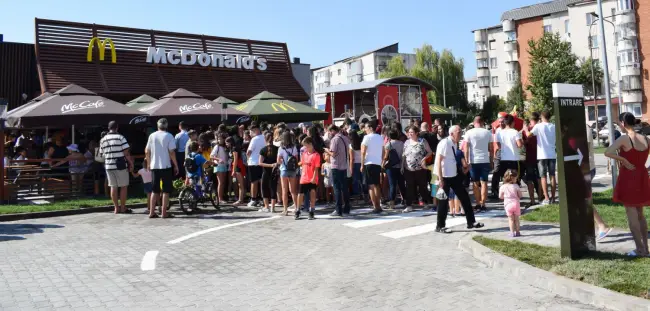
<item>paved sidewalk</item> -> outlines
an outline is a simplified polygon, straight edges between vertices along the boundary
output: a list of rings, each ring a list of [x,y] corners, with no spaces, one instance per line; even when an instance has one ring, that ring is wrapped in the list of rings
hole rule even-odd
[[[522,237],[512,238],[508,236],[509,230],[508,218],[492,218],[485,221],[487,229],[477,232],[480,234],[489,238],[505,240],[513,240],[547,246],[560,247],[560,228],[559,224],[542,223],[532,222],[521,222],[521,229]],[[619,253],[624,254],[634,249],[635,245],[630,232],[620,229],[613,229],[611,233],[603,240],[597,243],[596,248],[598,251]]]

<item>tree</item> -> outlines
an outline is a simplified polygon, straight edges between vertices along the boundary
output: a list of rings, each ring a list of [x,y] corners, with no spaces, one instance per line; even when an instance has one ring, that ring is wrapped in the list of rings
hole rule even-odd
[[[546,33],[538,40],[528,40],[528,51],[531,60],[530,71],[528,77],[529,83],[526,87],[531,93],[533,97],[531,100],[532,109],[538,110],[549,109],[552,107],[552,83],[565,83],[584,84],[584,76],[581,76],[578,64],[578,57],[571,52],[571,44],[562,40],[558,33]]]
[[[483,108],[480,112],[480,117],[487,122],[491,122],[497,118],[499,111],[500,113],[499,106],[501,104],[503,104],[503,100],[499,99],[499,97],[495,95],[488,97],[483,104]]]
[[[602,87],[604,73],[600,65],[600,61],[596,60],[591,58],[583,59],[581,63],[579,75],[583,85],[584,92],[586,96],[594,96],[593,88],[595,84],[596,95],[602,94]],[[592,64],[593,68],[594,79],[592,82]]]
[[[408,71],[405,66],[403,56],[397,55],[390,60],[387,65],[386,69],[380,73],[380,78],[390,78],[395,77],[404,76],[408,75]]]
[[[515,107],[519,115],[523,115],[524,110],[524,103],[526,99],[526,95],[521,84],[521,81],[518,77],[513,87],[508,91],[507,96],[507,100],[504,107],[504,111],[511,112]]]

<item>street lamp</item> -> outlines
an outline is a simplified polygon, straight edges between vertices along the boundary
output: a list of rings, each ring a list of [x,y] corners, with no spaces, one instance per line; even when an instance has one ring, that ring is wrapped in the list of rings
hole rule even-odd
[[[613,120],[611,98],[610,86],[606,45],[604,22],[604,18],[599,18],[600,30],[599,35],[602,48],[602,55],[603,67],[605,83],[605,93],[607,106],[606,107],[606,112],[608,119],[608,128],[610,145],[613,144],[614,134]],[[611,166],[612,176],[612,185],[615,186],[617,178],[617,168],[614,162]],[[597,0],[598,8],[598,12],[599,16],[604,16],[603,11],[602,4],[602,0]]]
[[[445,79],[445,73],[444,69],[441,64],[436,64],[442,71],[443,92],[443,104],[445,108],[447,107],[446,102],[446,96]]]
[[[622,78],[620,72],[620,65],[618,61],[618,42],[615,43],[617,62],[617,75],[618,77],[617,88],[619,103],[619,111],[623,103],[621,90]],[[590,14],[596,18],[591,24],[589,30],[589,46],[592,47],[591,36],[591,28],[596,22],[600,20],[600,16],[592,11]],[[616,39],[616,27],[614,23],[606,19],[608,17],[604,17],[602,20],[611,24],[614,28],[614,36]],[[591,65],[592,75],[592,87],[594,87],[594,97],[595,95],[595,87],[594,80],[593,61]],[[590,48],[590,55],[592,54],[592,50]],[[594,98],[594,104],[595,102],[595,96]],[[619,39],[624,39],[623,37]]]

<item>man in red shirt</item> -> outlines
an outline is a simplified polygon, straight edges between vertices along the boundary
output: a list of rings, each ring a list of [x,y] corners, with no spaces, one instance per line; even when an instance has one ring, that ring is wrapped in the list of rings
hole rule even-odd
[[[309,221],[315,219],[314,217],[316,198],[316,190],[318,186],[319,176],[319,170],[321,166],[321,158],[319,153],[314,150],[312,137],[307,137],[302,141],[302,145],[307,149],[301,156],[301,161],[299,164],[301,167],[301,172],[300,183],[301,193],[298,197],[298,201],[295,214],[295,218],[297,221],[300,217],[300,211],[298,207],[301,206],[305,195],[310,195]]]

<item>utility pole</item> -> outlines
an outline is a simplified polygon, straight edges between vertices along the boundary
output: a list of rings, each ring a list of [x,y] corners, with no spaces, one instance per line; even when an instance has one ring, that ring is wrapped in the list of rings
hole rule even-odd
[[[602,48],[602,56],[605,85],[606,107],[606,112],[608,119],[607,123],[609,135],[609,140],[610,146],[614,141],[613,112],[611,100],[609,73],[607,56],[605,34],[604,19],[599,17],[599,23],[600,29],[599,33],[600,41]],[[616,164],[610,158],[609,160],[611,164],[612,178],[612,186],[616,186],[617,174],[617,169]],[[603,16],[602,0],[597,0],[599,15],[602,18]]]

